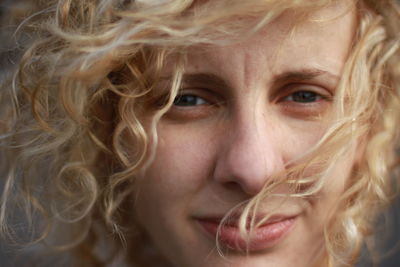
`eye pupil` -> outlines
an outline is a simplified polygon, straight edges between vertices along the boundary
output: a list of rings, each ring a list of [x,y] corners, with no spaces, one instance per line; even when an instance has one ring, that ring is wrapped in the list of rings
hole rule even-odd
[[[293,93],[293,101],[298,102],[305,103],[310,102],[314,102],[318,100],[317,98],[318,96],[316,93],[308,91],[301,91]]]
[[[179,106],[192,106],[202,104],[201,98],[200,100],[199,97],[194,95],[180,95],[182,96],[177,96],[174,101],[174,105]]]

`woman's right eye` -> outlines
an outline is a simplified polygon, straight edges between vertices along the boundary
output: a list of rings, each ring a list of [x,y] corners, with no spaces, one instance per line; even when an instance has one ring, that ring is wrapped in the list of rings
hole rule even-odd
[[[179,121],[187,122],[200,119],[209,118],[217,114],[222,110],[223,102],[221,97],[214,92],[210,90],[200,89],[192,89],[188,90],[183,90],[174,98],[173,105],[167,114],[167,118]]]
[[[183,107],[201,105],[205,105],[209,104],[209,102],[203,98],[195,95],[189,94],[181,94],[183,95],[179,95],[175,98],[174,103],[175,106]]]

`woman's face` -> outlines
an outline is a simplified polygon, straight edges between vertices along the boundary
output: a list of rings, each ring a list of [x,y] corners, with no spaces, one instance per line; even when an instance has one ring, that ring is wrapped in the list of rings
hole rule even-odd
[[[202,49],[194,48],[189,52],[182,89],[172,108],[160,121],[158,130],[159,140],[155,160],[140,178],[135,207],[137,218],[149,234],[158,250],[175,266],[251,266],[307,267],[320,265],[324,248],[323,228],[345,186],[356,157],[356,147],[352,147],[344,158],[338,162],[322,190],[311,199],[291,198],[283,202],[277,197],[267,198],[260,207],[256,217],[272,214],[271,218],[251,238],[248,254],[240,252],[244,241],[238,237],[238,228],[232,224],[221,232],[220,240],[225,257],[220,256],[216,248],[216,228],[225,214],[238,204],[256,195],[273,175],[285,169],[286,163],[299,157],[316,144],[329,126],[333,111],[333,97],[350,48],[355,26],[355,15],[353,11],[346,11],[348,7],[338,5],[326,8],[313,15],[311,19],[292,28],[293,14],[288,12],[250,38],[238,44]],[[289,188],[281,185],[276,193],[289,193]],[[173,73],[165,70],[165,77]]]

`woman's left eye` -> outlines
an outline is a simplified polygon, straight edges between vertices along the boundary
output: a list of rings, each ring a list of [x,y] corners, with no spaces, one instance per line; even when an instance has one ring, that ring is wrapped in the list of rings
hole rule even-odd
[[[290,101],[300,103],[310,103],[318,101],[324,98],[323,97],[323,96],[315,92],[309,91],[298,91],[289,95],[284,98],[285,101]]]
[[[292,84],[282,88],[280,96],[277,100],[277,102],[282,109],[287,115],[301,119],[310,119],[320,118],[322,114],[328,111],[331,106],[332,101],[334,96],[332,91],[321,86],[297,84]]]
[[[179,95],[175,98],[174,103],[175,106],[185,107],[188,106],[192,106],[209,104],[209,102],[203,98],[198,96],[189,94],[184,94],[186,95]]]

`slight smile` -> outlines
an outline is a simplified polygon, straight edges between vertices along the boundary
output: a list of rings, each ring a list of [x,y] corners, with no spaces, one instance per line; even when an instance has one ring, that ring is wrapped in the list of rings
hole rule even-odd
[[[218,234],[218,240],[222,246],[232,250],[254,252],[264,250],[273,247],[287,235],[294,226],[297,216],[273,215],[264,223],[253,231],[248,241],[241,237],[238,225],[238,220],[230,220],[229,222],[225,223],[219,228],[223,217],[215,218],[217,217],[201,218],[197,218],[195,219],[207,236],[215,241]]]

